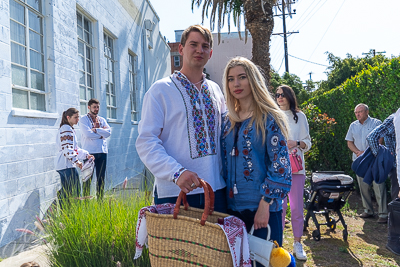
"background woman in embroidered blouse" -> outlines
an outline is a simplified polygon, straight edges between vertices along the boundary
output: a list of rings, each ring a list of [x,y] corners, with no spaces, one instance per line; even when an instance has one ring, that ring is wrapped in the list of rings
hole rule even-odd
[[[76,167],[82,168],[82,160],[92,158],[94,157],[86,151],[78,147],[75,131],[73,125],[77,124],[79,120],[79,111],[74,108],[70,108],[63,112],[60,127],[57,136],[56,142],[58,150],[55,160],[56,171],[60,174],[61,182],[60,203],[61,207],[68,197],[73,196],[80,196],[80,186],[79,175]]]
[[[275,97],[278,104],[286,115],[289,123],[289,140],[287,141],[290,152],[299,155],[302,161],[302,170],[292,173],[292,189],[288,195],[290,203],[292,228],[294,237],[293,252],[298,260],[306,260],[307,258],[306,254],[303,249],[301,242],[301,237],[303,233],[303,222],[304,224],[303,211],[304,201],[303,196],[305,180],[305,176],[304,153],[311,148],[311,139],[309,133],[309,126],[305,114],[301,112],[298,107],[296,97],[294,91],[288,85],[282,85],[277,88]],[[283,208],[282,219],[284,223],[287,206],[287,198],[284,199]]]
[[[223,154],[223,175],[227,185],[227,191],[228,213],[237,216],[245,222],[248,232],[254,223],[254,235],[265,239],[268,232],[267,228],[268,223],[271,228],[271,239],[276,240],[281,246],[282,242],[282,201],[290,190],[291,184],[291,175],[288,150],[286,143],[288,132],[286,128],[286,117],[277,105],[266,87],[264,78],[256,65],[246,58],[237,57],[229,61],[225,69],[223,81],[227,105],[229,113],[224,115],[223,132],[221,139]]]

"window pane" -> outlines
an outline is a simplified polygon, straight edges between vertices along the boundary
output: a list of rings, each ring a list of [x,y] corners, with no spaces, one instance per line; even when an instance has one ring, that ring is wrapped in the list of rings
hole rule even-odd
[[[13,104],[12,102],[13,107],[17,108],[21,108],[28,109],[28,93],[29,92],[20,90],[14,89],[12,90]]]
[[[43,52],[42,38],[43,37],[38,34],[30,30],[29,32],[30,48],[34,49],[39,52]]]
[[[108,93],[107,95],[106,99],[107,97],[106,101],[108,106],[109,106],[111,102],[110,100],[110,96]]]
[[[10,28],[11,36],[11,40],[12,40],[19,43],[24,45],[26,44],[25,39],[25,27],[13,21],[10,21],[10,25],[11,29]]]
[[[78,13],[77,14],[77,23],[81,28],[82,26],[82,15]]]
[[[85,102],[81,102],[80,105],[80,112],[82,115],[87,113],[87,106]]]
[[[19,45],[12,42],[11,43],[11,59],[13,63],[16,63],[21,65],[26,66],[26,51],[25,47]]]
[[[94,98],[94,90],[93,89],[89,89],[87,90],[88,94],[88,97],[89,99]]]
[[[90,25],[91,25],[90,21],[85,18],[84,21],[84,29],[89,32],[91,32],[91,30]]]
[[[80,76],[79,80],[79,84],[85,85],[86,84],[85,81],[85,73],[80,71],[79,72],[79,78]]]
[[[135,95],[132,91],[130,95],[131,100],[130,98],[131,102],[131,109],[132,111],[136,111],[136,106]]]
[[[43,94],[39,94],[30,92],[30,99],[31,109],[45,111],[45,95]]]
[[[91,50],[89,47],[86,47],[86,58],[90,60],[92,59]]]
[[[91,34],[89,32],[85,31],[84,32],[84,40],[89,44],[91,44]]]
[[[115,96],[111,96],[111,106],[116,106],[116,97]]]
[[[114,76],[113,78],[114,73],[110,71],[109,74],[109,82],[113,83],[114,82],[114,78],[113,80]]]
[[[29,12],[29,27],[39,33],[42,34],[42,18],[34,13],[30,11]]]
[[[41,0],[27,0],[27,4],[29,5],[38,11],[41,12]]]
[[[87,74],[87,86],[92,88],[93,87],[92,80],[92,76],[89,74]]]
[[[87,60],[87,72],[91,74],[92,74],[92,65],[91,61]]]
[[[78,60],[79,70],[83,70],[84,72],[85,68],[85,63],[84,65],[85,59],[81,56],[80,55]]]
[[[44,91],[44,75],[35,71],[31,71],[31,87],[39,90]]]
[[[86,95],[86,91],[85,87],[81,86],[80,87],[80,99],[82,99],[87,100]]]
[[[32,50],[30,50],[30,67],[34,69],[38,70],[42,72],[44,72],[43,61],[43,55]]]
[[[12,66],[12,82],[13,84],[22,86],[27,87],[26,73],[26,69],[25,68],[13,65]]]
[[[84,44],[80,41],[78,41],[78,54],[82,56],[84,56]]]
[[[113,39],[109,37],[108,40],[108,46],[112,52],[113,48]]]
[[[111,83],[109,83],[110,92],[111,94],[115,94],[114,85]]]
[[[79,38],[81,38],[83,41],[83,29],[82,28],[78,26],[77,29],[78,34]]]
[[[106,88],[106,93],[109,93],[109,84],[107,83],[105,84]],[[108,102],[107,101],[107,103],[108,103]]]
[[[116,109],[114,108],[110,108],[110,106],[107,110],[107,114],[108,118],[116,118]]]
[[[25,24],[25,18],[24,7],[21,5],[12,0],[10,2],[10,17],[15,20],[23,24]]]

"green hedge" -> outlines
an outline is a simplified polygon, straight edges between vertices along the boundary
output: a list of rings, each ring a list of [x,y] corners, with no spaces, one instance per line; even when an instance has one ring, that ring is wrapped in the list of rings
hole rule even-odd
[[[307,166],[310,171],[323,170],[336,170],[344,171],[351,174],[351,153],[347,146],[345,139],[346,134],[351,123],[356,120],[354,113],[354,107],[359,103],[364,103],[368,105],[370,110],[370,116],[383,120],[388,116],[397,110],[400,106],[400,57],[392,59],[389,63],[383,63],[375,67],[371,67],[362,71],[356,76],[346,81],[342,85],[308,101],[301,106],[307,116],[310,124],[310,132],[312,139],[318,139],[313,146],[311,151],[306,156]],[[312,121],[316,117],[307,109],[314,108],[318,107],[321,113],[326,113],[330,118],[334,118],[336,123],[326,134],[322,135],[311,128]]]

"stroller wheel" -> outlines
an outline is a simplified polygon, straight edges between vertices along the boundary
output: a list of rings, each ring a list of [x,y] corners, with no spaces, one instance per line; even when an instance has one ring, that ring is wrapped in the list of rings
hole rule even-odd
[[[343,231],[343,237],[344,241],[347,241],[348,236],[348,232],[345,228]]]
[[[314,230],[312,233],[312,236],[315,241],[320,241],[321,236],[319,231],[318,230]]]
[[[327,225],[328,226],[330,230],[334,231],[336,228],[336,221],[334,219],[330,218],[329,217],[329,221]]]

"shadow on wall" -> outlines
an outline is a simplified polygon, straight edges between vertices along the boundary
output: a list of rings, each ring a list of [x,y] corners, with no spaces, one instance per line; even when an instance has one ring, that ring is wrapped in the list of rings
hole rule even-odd
[[[35,229],[34,222],[36,218],[35,216],[40,214],[40,197],[39,190],[37,189],[29,193],[24,205],[19,207],[8,224],[7,223],[7,219],[0,221],[0,233],[4,233],[2,238],[0,241],[0,258],[6,258],[15,255],[29,247],[35,238],[33,235],[25,234],[15,230],[20,228],[27,229],[34,231]],[[12,206],[13,202],[12,204],[10,200],[10,206]],[[18,203],[14,203],[14,205],[18,205]]]

